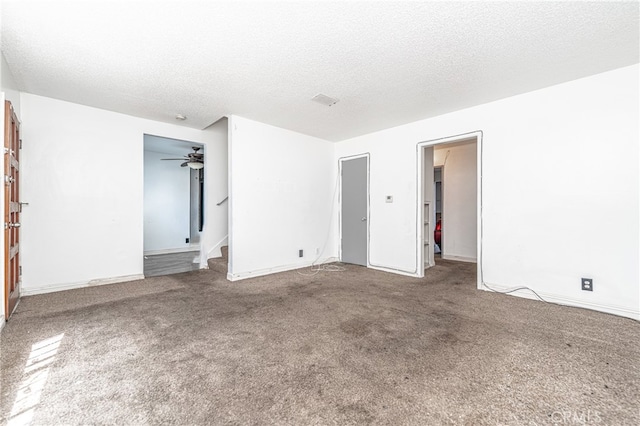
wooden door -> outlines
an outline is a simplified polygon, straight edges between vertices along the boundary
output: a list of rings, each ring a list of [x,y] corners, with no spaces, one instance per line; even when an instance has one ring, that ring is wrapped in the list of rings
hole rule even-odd
[[[5,318],[8,320],[19,299],[19,286],[21,271],[19,259],[20,214],[19,189],[19,172],[20,136],[20,124],[9,101],[5,101],[4,173],[5,195],[4,205],[5,213],[4,223],[5,231],[5,254],[4,258],[5,276]]]

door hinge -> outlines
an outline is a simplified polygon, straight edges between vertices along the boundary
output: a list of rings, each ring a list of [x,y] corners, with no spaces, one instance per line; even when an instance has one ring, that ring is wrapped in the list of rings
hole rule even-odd
[[[19,266],[19,274],[21,277],[22,273],[22,266]]]
[[[19,139],[19,149],[22,149],[22,139]]]

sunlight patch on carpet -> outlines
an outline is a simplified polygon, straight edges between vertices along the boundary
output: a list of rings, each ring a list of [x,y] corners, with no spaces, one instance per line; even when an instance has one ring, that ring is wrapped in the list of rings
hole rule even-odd
[[[16,396],[7,425],[8,426],[20,426],[29,425],[33,418],[36,408],[40,401],[41,394],[46,383],[49,371],[64,335],[64,333],[41,341],[33,345],[25,366],[21,383]]]

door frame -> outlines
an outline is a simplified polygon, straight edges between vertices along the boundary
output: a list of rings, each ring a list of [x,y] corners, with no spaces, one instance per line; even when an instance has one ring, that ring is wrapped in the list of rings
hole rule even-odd
[[[342,174],[343,162],[346,161],[362,158],[366,158],[367,162],[367,178],[366,176],[367,190],[366,198],[367,202],[366,225],[367,232],[366,245],[367,255],[366,253],[367,267],[370,267],[369,251],[370,245],[370,153],[366,152],[366,153],[342,157],[338,158],[338,185],[339,189],[338,196],[338,234],[339,238],[338,251],[338,257],[341,262],[342,260]]]
[[[481,290],[483,281],[483,258],[482,254],[483,224],[482,196],[483,132],[480,130],[466,133],[420,142],[416,146],[416,162],[417,166],[416,199],[416,228],[417,236],[416,241],[417,265],[424,265],[425,252],[423,241],[423,216],[424,190],[423,192],[425,174],[423,167],[423,149],[426,147],[435,147],[439,145],[458,142],[475,138],[476,144],[477,178],[476,176],[477,192],[476,214],[477,226],[477,288]],[[418,277],[424,277],[424,267],[418,267]],[[444,206],[443,208],[443,218],[444,216]]]

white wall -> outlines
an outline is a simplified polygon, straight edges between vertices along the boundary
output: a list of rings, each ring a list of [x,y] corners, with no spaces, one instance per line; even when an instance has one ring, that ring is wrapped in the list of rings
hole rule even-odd
[[[416,145],[419,140],[412,144],[404,135],[399,140],[392,129],[337,143],[335,149],[337,159],[349,156],[370,153],[369,236],[369,262],[373,267],[416,275],[420,272],[419,262],[421,257],[417,252],[418,237],[417,232],[417,222],[419,217],[417,211],[417,191],[416,182],[418,177],[416,156],[418,152]],[[386,195],[393,195],[393,203],[386,203]]]
[[[434,151],[435,166],[443,166],[446,158],[446,165],[443,169],[444,173],[442,181],[443,195],[442,248],[442,257],[446,259],[470,261],[476,261],[477,243],[477,160],[476,156],[477,144],[473,142],[460,145],[439,145]]]
[[[336,225],[331,220],[332,199],[336,185],[337,163],[333,158],[334,144],[327,141],[260,123],[237,116],[232,116],[229,121],[230,131],[230,231],[229,235],[230,261],[229,278],[234,280],[309,265],[318,257],[315,253],[326,245],[325,251],[319,255],[322,259],[336,256],[337,248],[330,228]],[[298,249],[304,249],[304,258],[298,258]]]
[[[229,194],[228,153],[229,138],[228,133],[228,119],[225,117],[210,126],[203,131],[207,144],[205,148],[205,166],[204,170],[205,188],[204,198],[205,202],[204,223],[201,239],[201,267],[205,267],[208,258],[221,256],[221,247],[228,244],[229,204],[228,200],[219,206],[217,204],[224,200]]]
[[[206,143],[204,131],[147,120],[52,99],[23,93],[21,98],[23,128],[22,177],[23,200],[31,204],[24,208],[21,249],[23,268],[23,294],[31,294],[142,277],[143,270],[143,134],[150,134],[202,143]]]
[[[9,68],[3,53],[0,58],[1,60],[1,67],[0,78],[2,90],[5,94],[5,99],[10,100],[19,119],[21,115],[20,93],[18,89],[18,86],[12,73]]]
[[[417,270],[416,241],[417,178],[416,143],[482,130],[482,192],[483,214],[482,266],[484,282],[501,289],[527,285],[549,300],[640,318],[638,172],[639,118],[639,66],[635,65],[472,108],[358,137],[336,144],[336,158],[369,151],[371,155],[371,228],[370,255],[378,264],[410,272]],[[594,292],[580,290],[580,277],[594,278]],[[384,194],[394,194],[393,210],[384,205]],[[518,291],[517,295],[532,297],[527,291]]]
[[[190,237],[190,167],[180,167],[181,161],[162,161],[163,158],[176,158],[175,154],[161,153],[145,150],[144,155],[144,252],[187,248],[191,245],[184,240]]]

